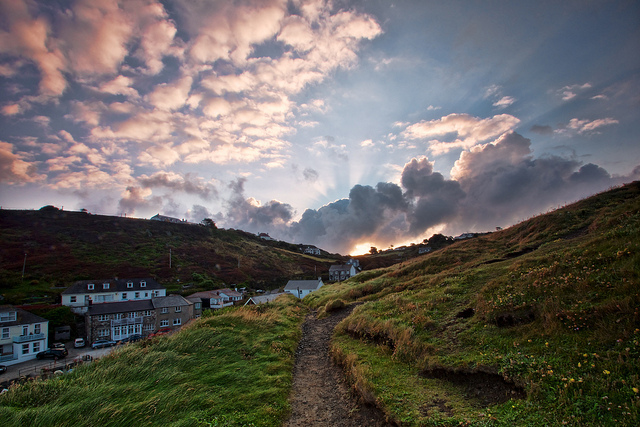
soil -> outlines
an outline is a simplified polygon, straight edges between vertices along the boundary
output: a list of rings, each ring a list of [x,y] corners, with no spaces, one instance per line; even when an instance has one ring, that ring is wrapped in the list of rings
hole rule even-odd
[[[292,413],[290,417],[285,423],[285,427],[311,426],[318,427],[340,427],[363,426],[380,427],[394,425],[387,422],[382,412],[377,408],[362,402],[349,386],[340,367],[334,364],[329,352],[329,345],[334,328],[343,319],[351,313],[353,305],[336,311],[329,317],[317,319],[315,312],[308,315],[303,325],[303,335],[298,347],[293,375],[293,384],[291,397]]]

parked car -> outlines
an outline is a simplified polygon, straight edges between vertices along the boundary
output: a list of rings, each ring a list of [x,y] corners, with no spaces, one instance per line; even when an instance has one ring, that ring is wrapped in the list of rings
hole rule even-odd
[[[134,335],[132,335],[120,341],[120,343],[125,344],[125,343],[134,342],[138,341],[143,339],[143,336],[138,334]]]
[[[92,349],[96,349],[101,348],[115,346],[117,343],[114,341],[110,340],[106,340],[102,339],[104,340],[98,340],[94,341],[91,345]]]
[[[76,338],[74,342],[74,348],[80,348],[85,347],[86,344],[84,339],[82,338]]]
[[[40,360],[42,359],[49,358],[56,360],[58,359],[65,358],[68,353],[69,352],[65,349],[50,349],[42,351],[36,354],[36,358]]]
[[[4,365],[0,365],[0,374],[4,374],[7,371],[7,367]]]
[[[65,344],[60,342],[56,343],[53,343],[50,348],[53,349],[66,349]]]

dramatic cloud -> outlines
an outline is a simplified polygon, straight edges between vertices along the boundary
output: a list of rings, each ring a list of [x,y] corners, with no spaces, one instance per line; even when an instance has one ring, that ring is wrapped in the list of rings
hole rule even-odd
[[[497,115],[491,118],[482,119],[465,114],[451,114],[440,119],[429,121],[424,121],[408,126],[402,134],[406,139],[429,139],[429,149],[436,154],[445,153],[456,148],[468,149],[481,142],[494,138],[511,130],[521,121],[515,117],[507,114]],[[444,136],[444,140],[430,139]]]

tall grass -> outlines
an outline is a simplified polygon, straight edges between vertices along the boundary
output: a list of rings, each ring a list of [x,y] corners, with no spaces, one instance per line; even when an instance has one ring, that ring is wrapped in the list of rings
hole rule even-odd
[[[90,365],[82,366],[67,375],[11,387],[9,391],[0,396],[0,416],[5,426],[33,425],[42,426],[119,426],[132,425],[201,426],[272,426],[281,424],[290,411],[288,402],[295,351],[300,335],[300,325],[306,311],[292,296],[266,306],[241,307],[193,322],[174,335],[126,346]]]

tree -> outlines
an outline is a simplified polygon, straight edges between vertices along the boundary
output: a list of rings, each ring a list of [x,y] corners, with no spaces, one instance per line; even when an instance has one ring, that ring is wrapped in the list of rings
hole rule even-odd
[[[217,229],[217,227],[214,221],[210,218],[204,218],[201,223],[203,225],[206,227],[214,229]]]
[[[452,243],[453,242],[453,238],[448,236],[445,236],[441,234],[434,234],[426,243],[433,249],[438,249],[448,245]]]
[[[377,248],[372,246],[370,249],[369,253],[373,255],[378,253],[378,249]]]

